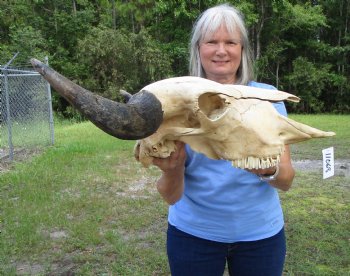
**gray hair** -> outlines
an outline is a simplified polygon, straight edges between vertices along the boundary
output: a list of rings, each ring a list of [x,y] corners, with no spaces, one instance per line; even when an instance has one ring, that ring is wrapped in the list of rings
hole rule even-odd
[[[251,50],[248,38],[248,32],[246,28],[242,14],[234,7],[228,4],[221,4],[208,9],[201,14],[194,25],[192,32],[192,36],[190,44],[190,58],[189,65],[190,75],[194,76],[205,77],[205,73],[201,63],[199,52],[199,45],[207,35],[212,35],[222,24],[226,27],[229,33],[233,33],[237,29],[241,33],[242,55],[241,63],[237,72],[236,84],[240,84],[245,85],[254,78],[254,74]]]

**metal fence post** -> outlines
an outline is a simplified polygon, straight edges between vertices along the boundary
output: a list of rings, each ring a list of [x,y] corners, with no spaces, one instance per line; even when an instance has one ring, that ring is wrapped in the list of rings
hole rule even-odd
[[[13,151],[12,134],[12,130],[10,110],[9,92],[8,81],[8,72],[5,67],[4,74],[4,86],[5,94],[6,112],[6,119],[8,134],[9,155],[9,158],[12,162],[13,158]]]
[[[8,135],[9,153],[9,158],[12,162],[13,158],[13,153],[14,151],[12,139],[12,133],[11,116],[10,111],[11,113],[10,105],[10,101],[9,97],[10,97],[8,82],[8,72],[7,68],[17,56],[19,53],[18,51],[4,67],[5,71],[4,72],[4,86],[5,92],[6,112],[6,119],[8,131]]]
[[[47,93],[48,97],[49,113],[49,121],[50,127],[51,141],[51,145],[54,145],[54,122],[53,117],[52,102],[51,91],[51,87],[49,83],[47,81]],[[46,55],[45,60],[45,62],[48,66],[48,58]]]

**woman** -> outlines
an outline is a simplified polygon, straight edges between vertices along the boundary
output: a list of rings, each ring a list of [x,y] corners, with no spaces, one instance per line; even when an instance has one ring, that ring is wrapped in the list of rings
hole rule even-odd
[[[172,275],[222,275],[227,261],[230,275],[265,275],[270,276],[282,274],[286,250],[285,243],[283,215],[276,187],[287,192],[294,178],[294,171],[291,163],[289,149],[287,145],[278,167],[250,171],[234,168],[229,161],[208,159],[205,155],[194,152],[188,145],[177,142],[177,150],[170,157],[163,159],[154,159],[153,163],[163,171],[156,188],[169,206],[167,248],[169,263]],[[200,16],[193,29],[191,44],[190,71],[191,75],[203,77],[224,84],[241,84],[271,89],[276,89],[271,86],[252,81],[253,72],[247,33],[243,20],[239,12],[231,6],[224,4],[209,9]],[[283,103],[279,103],[274,105],[281,114],[286,115],[286,111]]]

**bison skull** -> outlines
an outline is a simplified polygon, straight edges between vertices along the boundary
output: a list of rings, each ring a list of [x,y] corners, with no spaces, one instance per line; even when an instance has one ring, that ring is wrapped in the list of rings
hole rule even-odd
[[[302,141],[315,137],[323,137],[335,135],[331,132],[324,132],[292,120],[280,115],[270,102],[287,100],[297,102],[299,98],[291,94],[279,91],[236,85],[224,85],[206,79],[195,77],[180,77],[163,80],[146,86],[144,90],[151,92],[161,102],[164,113],[162,123],[156,132],[150,136],[137,142],[135,150],[136,158],[147,168],[152,162],[153,157],[164,158],[169,156],[175,149],[175,140],[182,141],[190,145],[193,150],[204,154],[210,158],[231,160],[234,167],[254,169],[267,168],[278,164],[285,145]]]
[[[234,166],[241,168],[266,168],[277,164],[284,149],[284,145],[299,142],[315,137],[325,137],[334,135],[334,132],[324,132],[279,115],[270,102],[287,100],[296,102],[300,100],[295,96],[281,91],[267,90],[244,86],[232,85],[225,85],[201,78],[195,77],[183,77],[167,79],[150,84],[137,93],[128,97],[127,103],[115,102],[97,95],[77,85],[36,59],[31,59],[33,66],[51,85],[56,91],[98,127],[107,133],[118,138],[131,140],[142,139],[137,142],[135,153],[138,160],[146,167],[150,165],[154,157],[167,158],[175,149],[175,140],[179,140],[189,144],[191,148],[206,155],[210,158],[231,160]]]

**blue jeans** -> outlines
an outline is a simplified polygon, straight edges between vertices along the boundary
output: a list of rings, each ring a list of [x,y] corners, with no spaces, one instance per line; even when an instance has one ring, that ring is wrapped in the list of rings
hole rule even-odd
[[[167,234],[167,251],[170,268],[172,276],[210,276],[223,275],[227,261],[227,263],[230,275],[239,276],[281,276],[282,274],[286,251],[286,246],[284,228],[279,233],[272,237],[256,241],[246,242],[224,243],[207,240],[196,237],[181,231],[169,224]]]

